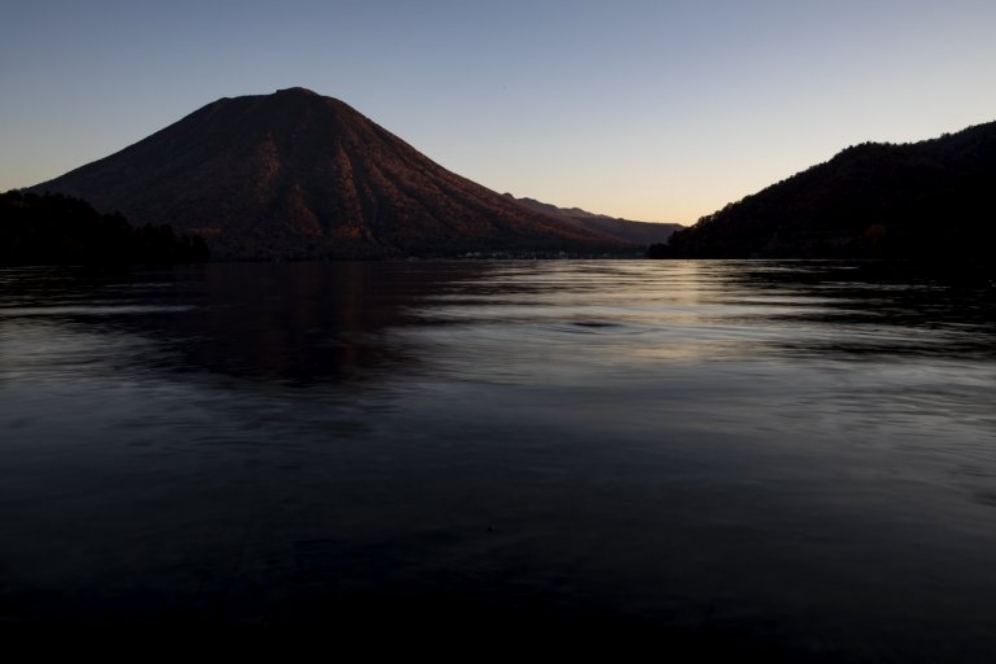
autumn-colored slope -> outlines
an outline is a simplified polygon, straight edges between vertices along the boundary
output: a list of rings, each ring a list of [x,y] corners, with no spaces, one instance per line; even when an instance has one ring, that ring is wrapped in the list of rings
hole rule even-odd
[[[135,224],[169,224],[178,231],[196,233],[207,239],[216,257],[243,259],[353,258],[450,255],[471,251],[551,251],[596,252],[640,249],[636,242],[569,223],[531,208],[450,172],[342,102],[298,87],[266,95],[220,99],[124,150],[32,188],[36,191],[54,191],[84,198],[103,212],[119,211]]]

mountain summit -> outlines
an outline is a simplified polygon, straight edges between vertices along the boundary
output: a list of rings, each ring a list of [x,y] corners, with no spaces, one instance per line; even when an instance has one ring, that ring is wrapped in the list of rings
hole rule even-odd
[[[136,224],[169,224],[178,230],[207,238],[215,256],[239,259],[293,259],[449,255],[473,251],[620,251],[633,248],[643,239],[574,224],[497,193],[446,170],[391,133],[342,102],[302,88],[290,88],[268,95],[219,99],[126,149],[32,188],[36,191],[54,191],[87,199],[100,211],[119,211]]]

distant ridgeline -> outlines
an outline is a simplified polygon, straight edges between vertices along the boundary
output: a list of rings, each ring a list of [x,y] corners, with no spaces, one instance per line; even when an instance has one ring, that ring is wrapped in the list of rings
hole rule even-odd
[[[146,225],[140,228],[132,227],[121,214],[99,214],[86,201],[61,194],[39,194],[11,191],[0,195],[0,265],[199,262],[209,259],[208,248],[201,238],[175,235],[170,226]]]
[[[996,122],[971,127],[955,134],[912,144],[866,143],[845,149],[829,161],[797,174],[699,220],[697,224],[673,234],[666,243],[651,246],[649,256],[663,258],[835,258],[919,258],[991,260],[996,242]]]

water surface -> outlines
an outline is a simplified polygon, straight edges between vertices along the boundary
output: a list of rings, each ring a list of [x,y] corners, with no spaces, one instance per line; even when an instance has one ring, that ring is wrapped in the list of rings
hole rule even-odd
[[[449,624],[478,629],[611,628],[661,636],[662,643],[725,646],[803,661],[993,661],[996,650],[996,289],[991,282],[948,282],[874,265],[821,262],[736,262],[551,261],[535,262],[219,265],[112,273],[70,268],[0,269],[0,620],[16,623],[288,625],[317,622],[395,628]]]

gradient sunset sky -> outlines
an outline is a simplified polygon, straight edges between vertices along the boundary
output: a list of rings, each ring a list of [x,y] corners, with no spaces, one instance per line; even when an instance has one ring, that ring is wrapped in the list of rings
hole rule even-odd
[[[0,190],[33,185],[126,147],[220,97],[259,94],[297,85],[343,100],[447,168],[498,191],[627,218],[687,223],[833,155],[848,145],[870,140],[900,142],[924,139],[996,119],[996,0],[837,0],[670,1],[449,0],[285,2],[225,1],[188,2],[0,0]]]

